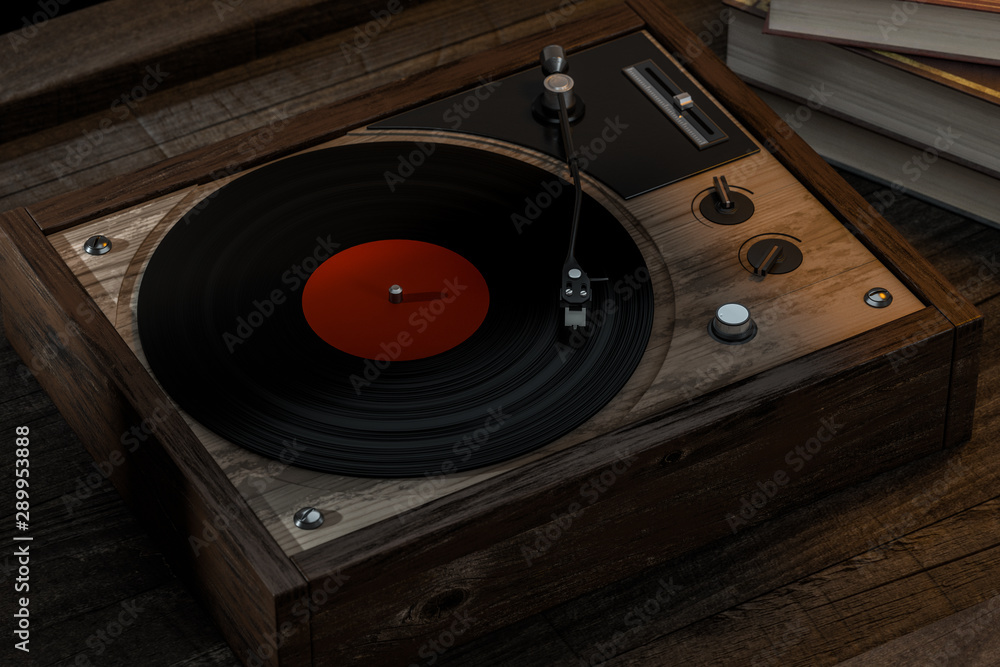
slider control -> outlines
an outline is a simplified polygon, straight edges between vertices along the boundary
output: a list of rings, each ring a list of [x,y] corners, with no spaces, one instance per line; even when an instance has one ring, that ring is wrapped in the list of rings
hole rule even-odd
[[[627,67],[622,70],[623,74],[633,82],[645,97],[669,119],[698,150],[704,150],[728,140],[727,134],[696,104],[692,95],[672,80],[657,64],[650,60],[646,60]]]

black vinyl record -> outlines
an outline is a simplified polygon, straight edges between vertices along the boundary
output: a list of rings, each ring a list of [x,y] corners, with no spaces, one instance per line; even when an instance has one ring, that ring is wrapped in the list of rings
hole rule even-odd
[[[141,279],[137,318],[142,347],[154,374],[178,405],[211,430],[243,448],[305,468],[354,476],[408,477],[478,468],[528,453],[575,429],[605,406],[628,381],[644,353],[652,325],[653,295],[645,262],[629,234],[612,215],[588,195],[584,198],[576,256],[593,280],[593,298],[586,327],[565,328],[558,296],[572,217],[573,187],[553,174],[508,157],[454,145],[388,142],[337,147],[293,156],[240,177],[197,205],[164,236]],[[362,358],[338,349],[316,334],[303,311],[302,294],[313,271],[326,258],[362,244],[389,239],[408,239],[437,245],[460,255],[478,270],[489,289],[488,311],[478,328],[456,346],[426,358],[397,360]],[[368,327],[345,311],[336,314],[338,327]]]

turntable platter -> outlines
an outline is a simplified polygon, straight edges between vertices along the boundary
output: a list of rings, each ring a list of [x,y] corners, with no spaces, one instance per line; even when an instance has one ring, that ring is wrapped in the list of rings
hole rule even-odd
[[[595,280],[587,327],[565,328],[557,293],[571,222],[572,187],[545,170],[505,156],[453,145],[388,142],[336,147],[297,155],[242,176],[205,199],[173,227],[153,254],[140,284],[137,317],[142,348],[156,377],[182,408],[214,432],[245,448],[307,468],[355,476],[402,477],[457,471],[489,465],[530,452],[575,429],[605,406],[627,382],[644,354],[653,319],[653,295],[644,259],[626,229],[592,197],[585,198],[576,255]],[[390,303],[389,287],[402,286],[402,302]],[[419,153],[424,158],[419,165],[406,162]]]

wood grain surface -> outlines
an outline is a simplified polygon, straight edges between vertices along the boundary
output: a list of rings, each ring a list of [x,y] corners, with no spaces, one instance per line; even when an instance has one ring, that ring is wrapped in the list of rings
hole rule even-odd
[[[40,231],[21,209],[0,215],[0,241],[5,249],[0,265],[3,283],[3,315],[8,340],[50,396],[61,405],[64,418],[86,442],[101,474],[111,480],[135,513],[145,517],[156,538],[187,579],[213,583],[199,588],[216,620],[226,630],[232,646],[241,651],[255,651],[263,636],[289,614],[294,601],[304,593],[305,580],[288,562],[190,431],[164,394],[127,350],[109,321],[99,315],[94,301],[83,291]],[[308,631],[279,647],[281,655],[291,661],[309,658],[310,650]]]
[[[193,0],[168,0],[152,4],[134,0],[110,0],[82,10],[68,20],[57,20],[63,3],[39,3],[27,24],[0,40],[0,58],[4,63],[4,84],[0,89],[0,113],[6,121],[0,125],[0,141],[8,141],[93,112],[103,112],[101,131],[133,116],[154,91],[175,86],[358,25],[361,29],[358,44],[383,30],[407,7],[417,4],[420,0],[382,0],[322,2],[318,0],[221,0],[212,3]],[[344,54],[359,49],[350,41]]]
[[[437,664],[682,664],[822,664],[831,664],[858,654],[876,664],[918,664],[940,654],[944,663],[995,664],[997,648],[990,644],[989,601],[1000,589],[989,559],[995,544],[995,491],[1000,469],[994,446],[996,382],[995,319],[1000,234],[899,195],[885,212],[899,232],[988,316],[974,440],[958,450],[938,453],[743,531],[706,549],[533,616],[514,626],[437,655]],[[42,461],[38,535],[49,545],[38,561],[39,657],[47,664],[72,664],[78,655],[100,664],[234,664],[235,658],[212,628],[204,612],[172,577],[140,525],[92,466],[92,460],[8,347],[0,347],[1,415],[5,433],[26,422],[47,446],[34,454]],[[170,144],[198,145],[199,133],[183,134],[184,123],[199,126],[197,100],[207,101],[218,114],[209,124],[225,133],[266,125],[272,119],[255,115],[260,95],[226,96],[243,76],[252,83],[271,62],[276,72],[284,64],[272,57],[240,70],[151,96],[173,121],[154,142],[139,123],[135,135],[109,135],[99,154],[83,157],[68,175],[52,178],[51,163],[64,156],[93,117],[1,146],[8,204],[28,203],[146,165],[172,153]],[[724,20],[723,6],[706,2],[671,2],[692,29],[710,36],[697,46],[720,52],[725,37],[712,38],[713,21]],[[511,28],[496,15],[481,40],[501,40],[525,26],[549,24],[542,11],[560,9],[556,2]],[[144,608],[112,644],[96,639],[118,615],[124,604],[135,603]],[[423,44],[424,62],[443,59],[467,46],[445,47],[439,25]],[[851,176],[851,184],[874,204],[882,200],[879,186]],[[656,613],[634,614],[659,594],[668,600]],[[444,597],[422,611],[447,615],[451,599]],[[595,2],[568,3],[579,17]],[[454,22],[451,38],[461,36],[460,22]],[[3,579],[10,578],[10,558],[4,562]],[[452,2],[451,9],[458,15],[468,7]],[[363,75],[356,84],[371,85]]]
[[[287,104],[272,112],[267,125],[160,162],[151,167],[123,175],[82,192],[54,197],[29,207],[32,216],[45,231],[53,231],[145,201],[152,195],[168,193],[180,187],[230,175],[370,123],[397,111],[456,92],[480,80],[499,77],[533,59],[550,38],[547,34],[532,33],[527,36],[499,45],[487,62],[473,56],[407,76],[407,71],[393,72],[393,78],[406,77],[405,85],[390,82],[374,92],[352,86],[353,97],[332,109],[321,107],[298,113],[299,109]],[[642,23],[633,13],[619,6],[586,18],[567,22],[559,32],[567,48],[579,48],[614,34],[636,29]],[[191,161],[202,163],[210,162],[207,179],[202,170],[193,171],[188,167]],[[286,123],[291,114],[296,114],[296,124]]]

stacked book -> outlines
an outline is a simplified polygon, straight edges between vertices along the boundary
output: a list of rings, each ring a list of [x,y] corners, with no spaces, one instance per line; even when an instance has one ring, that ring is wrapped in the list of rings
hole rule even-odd
[[[753,86],[784,120],[831,163],[884,183],[893,192],[906,192],[984,222],[1000,226],[1000,0],[723,0],[734,9],[729,32],[727,65]]]

